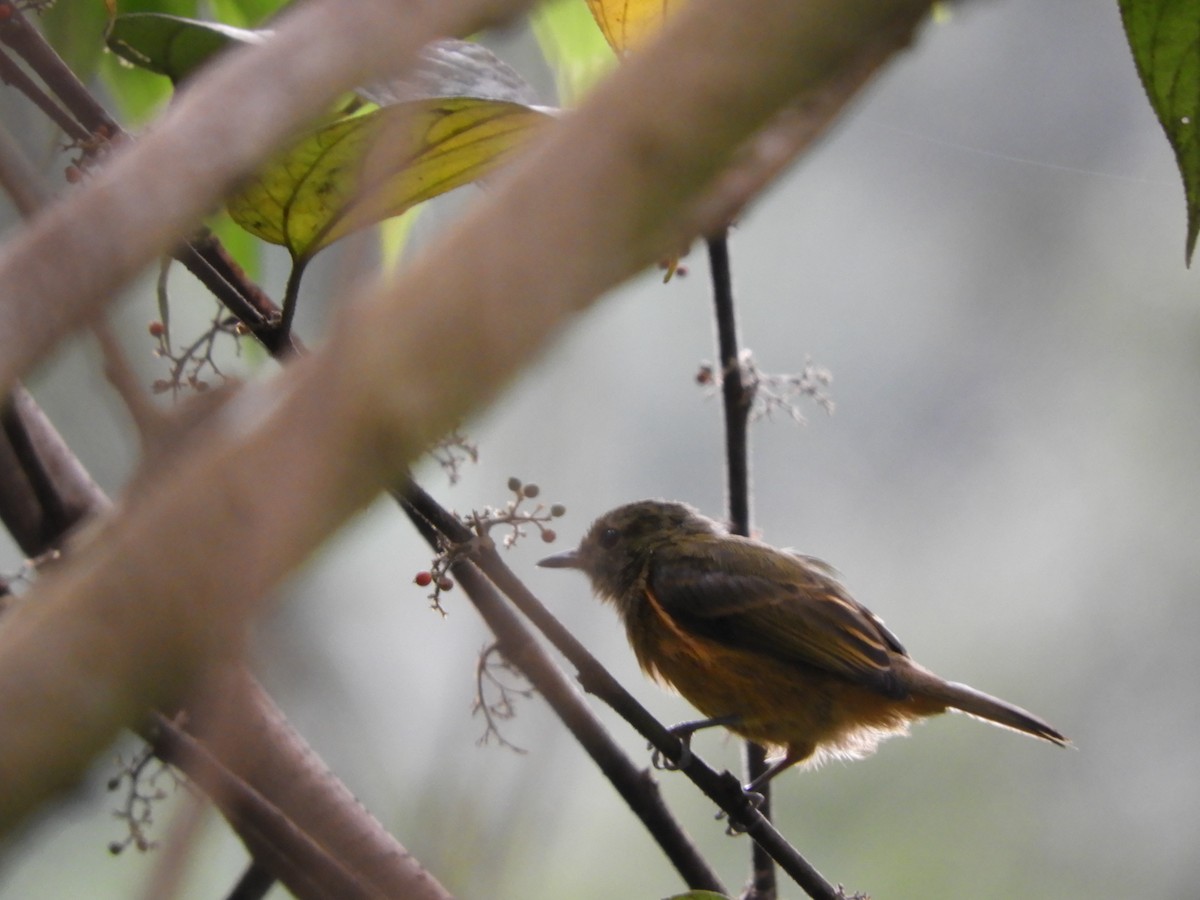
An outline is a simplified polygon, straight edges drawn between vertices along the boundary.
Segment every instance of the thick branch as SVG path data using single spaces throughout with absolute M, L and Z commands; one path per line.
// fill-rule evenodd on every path
M 283 714 L 249 672 L 237 665 L 213 679 L 204 679 L 195 707 L 200 717 L 195 727 L 204 743 L 196 748 L 212 756 L 222 780 L 202 785 L 253 854 L 299 896 L 347 897 L 346 888 L 313 894 L 301 892 L 294 877 L 345 884 L 371 897 L 403 897 L 415 900 L 450 900 L 444 888 L 363 806 L 289 724 Z M 184 771 L 193 772 L 186 764 L 193 756 L 168 761 L 184 763 Z M 156 749 L 165 749 L 161 739 L 155 742 Z

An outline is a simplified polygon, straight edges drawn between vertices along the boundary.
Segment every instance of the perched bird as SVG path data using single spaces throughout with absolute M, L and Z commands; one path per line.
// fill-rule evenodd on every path
M 905 733 L 909 722 L 953 709 L 1064 746 L 1069 740 L 1046 722 L 1015 706 L 964 685 L 945 681 L 914 661 L 880 619 L 851 597 L 825 563 L 727 532 L 724 527 L 682 503 L 646 499 L 608 511 L 593 524 L 578 548 L 540 561 L 539 566 L 578 569 L 587 574 L 597 595 L 616 605 L 641 668 L 676 689 L 709 719 L 677 728 L 684 737 L 707 725 L 723 725 L 741 736 L 782 751 L 782 756 L 748 788 L 753 789 L 794 764 L 831 757 L 857 758 L 869 754 L 884 737 Z

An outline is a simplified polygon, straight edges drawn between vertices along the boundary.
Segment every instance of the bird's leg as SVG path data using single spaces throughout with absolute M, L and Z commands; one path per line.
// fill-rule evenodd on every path
M 787 750 L 784 756 L 770 765 L 767 769 L 742 788 L 749 796 L 759 798 L 758 802 L 762 803 L 762 797 L 758 790 L 783 771 L 811 756 L 815 748 L 811 746 L 793 744 L 788 746 Z
M 737 724 L 742 720 L 740 716 L 733 714 L 712 718 L 682 723 L 669 728 L 669 732 L 680 740 L 683 749 L 678 760 L 674 761 L 665 758 L 659 750 L 654 750 L 651 761 L 654 768 L 663 770 L 672 771 L 686 767 L 691 760 L 690 740 L 694 733 L 705 728 L 716 727 L 729 727 Z
M 758 810 L 765 801 L 765 796 L 759 790 L 777 775 L 788 768 L 812 755 L 814 748 L 806 745 L 789 745 L 785 755 L 775 762 L 760 775 L 742 787 L 746 800 L 753 809 Z M 746 827 L 731 816 L 726 831 L 728 835 L 735 836 L 745 832 Z M 719 812 L 716 817 L 718 821 L 725 817 L 724 812 Z

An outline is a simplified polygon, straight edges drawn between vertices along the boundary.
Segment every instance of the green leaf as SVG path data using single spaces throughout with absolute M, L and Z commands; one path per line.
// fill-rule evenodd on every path
M 226 206 L 232 219 L 256 237 L 286 247 L 298 263 L 352 231 L 397 215 L 430 198 L 485 176 L 549 119 L 548 112 L 534 107 L 531 87 L 517 73 L 479 44 L 445 39 L 423 48 L 417 68 L 404 77 L 360 89 L 359 95 L 381 107 L 331 119 L 265 167 Z M 144 14 L 117 17 L 109 36 L 109 46 L 129 62 L 181 81 L 214 54 L 232 43 L 261 42 L 270 34 L 164 15 Z
M 513 102 L 466 97 L 410 101 L 336 120 L 303 139 L 265 169 L 227 205 L 231 217 L 249 231 L 267 241 L 287 247 L 294 259 L 302 260 L 349 233 L 401 213 L 419 203 L 480 178 L 492 171 L 551 119 L 548 112 Z
M 217 53 L 233 43 L 258 43 L 265 39 L 263 33 L 176 16 L 154 13 L 134 13 L 116 17 L 107 37 L 107 46 L 116 54 L 132 64 L 169 77 L 176 85 Z
M 1120 0 L 1120 8 L 1127 36 L 1138 71 L 1151 103 L 1174 151 L 1184 184 L 1187 208 L 1186 258 L 1189 265 L 1200 233 L 1200 89 L 1200 14 L 1195 0 Z

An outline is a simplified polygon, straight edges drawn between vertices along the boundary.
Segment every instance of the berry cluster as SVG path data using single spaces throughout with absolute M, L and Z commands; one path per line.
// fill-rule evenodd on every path
M 216 358 L 217 342 L 223 335 L 233 339 L 235 353 L 240 355 L 241 347 L 240 340 L 247 332 L 238 320 L 218 310 L 208 328 L 191 343 L 176 350 L 172 346 L 170 331 L 164 320 L 151 321 L 147 328 L 149 335 L 158 342 L 153 355 L 166 361 L 169 367 L 169 377 L 156 379 L 151 386 L 154 394 L 174 393 L 187 388 L 201 394 L 212 387 L 211 379 L 216 379 L 219 384 L 224 384 L 229 378 L 221 369 Z
M 433 560 L 430 569 L 417 572 L 413 580 L 418 587 L 433 589 L 429 596 L 432 607 L 445 614 L 440 603 L 441 594 L 452 589 L 455 583 L 448 573 L 454 564 L 479 552 L 495 549 L 495 542 L 490 533 L 495 527 L 505 527 L 507 531 L 502 540 L 503 547 L 510 548 L 527 535 L 530 527 L 536 528 L 542 541 L 548 543 L 555 541 L 558 535 L 549 523 L 565 514 L 567 509 L 561 503 L 548 506 L 536 502 L 541 490 L 537 484 L 523 482 L 512 476 L 506 485 L 514 496 L 501 508 L 488 507 L 457 518 L 474 534 L 470 540 L 443 547 Z M 530 500 L 536 503 L 532 508 L 527 507 Z

